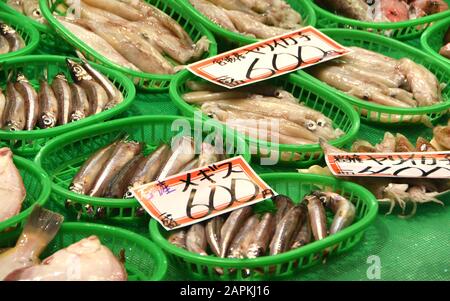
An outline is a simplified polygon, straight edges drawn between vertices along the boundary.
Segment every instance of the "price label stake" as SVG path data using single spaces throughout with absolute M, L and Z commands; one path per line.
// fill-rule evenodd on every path
M 352 51 L 341 45 L 313 27 L 309 26 L 282 35 L 239 48 L 224 53 L 189 65 L 187 69 L 196 75 L 209 81 L 227 88 L 231 89 L 261 81 L 334 59 Z
M 450 151 L 445 152 L 422 152 L 400 153 L 342 153 L 328 154 L 325 158 L 328 166 L 332 173 L 337 176 L 377 177 L 421 178 L 435 178 L 450 179 Z
M 132 190 L 133 194 L 146 211 L 154 218 L 167 230 L 171 230 L 191 225 L 240 208 L 254 204 L 277 195 L 252 169 L 240 155 L 234 158 L 225 160 L 211 165 L 172 176 L 166 179 L 141 186 Z

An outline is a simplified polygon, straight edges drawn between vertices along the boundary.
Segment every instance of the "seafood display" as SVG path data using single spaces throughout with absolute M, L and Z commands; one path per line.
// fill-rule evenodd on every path
M 216 24 L 230 31 L 246 35 L 250 37 L 264 39 L 279 35 L 293 30 L 302 27 L 302 16 L 296 11 L 284 0 L 257 0 L 259 1 L 251 0 L 189 0 L 192 6 L 202 14 Z
M 206 115 L 217 120 L 240 133 L 255 139 L 260 139 L 282 144 L 301 145 L 318 143 L 320 138 L 328 140 L 336 139 L 345 134 L 342 130 L 333 127 L 333 121 L 322 113 L 308 107 L 300 102 L 290 93 L 278 87 L 259 84 L 228 91 L 220 87 L 200 82 L 188 81 L 187 86 L 192 92 L 185 93 L 182 97 L 187 103 L 197 106 Z M 264 129 L 266 136 L 261 137 L 260 133 Z
M 20 34 L 13 28 L 0 20 L 0 55 L 17 51 L 25 47 L 25 42 Z
M 85 60 L 80 64 L 67 58 L 67 63 L 72 79 L 67 78 L 65 74 L 59 73 L 50 84 L 45 76 L 40 79 L 38 91 L 34 85 L 23 73 L 19 72 L 15 75 L 13 80 L 9 79 L 4 93 L 0 88 L 0 128 L 6 131 L 31 131 L 37 129 L 46 129 L 78 121 L 114 107 L 123 101 L 123 95 L 108 78 L 96 70 Z M 13 76 L 12 72 L 9 77 Z
M 442 0 L 318 0 L 315 2 L 322 7 L 332 12 L 337 13 L 343 16 L 354 19 L 367 22 L 398 22 L 412 20 L 442 12 L 448 10 L 448 4 Z
M 276 208 L 275 212 L 255 213 L 252 207 L 248 206 L 231 212 L 227 217 L 221 216 L 215 217 L 204 223 L 198 223 L 186 229 L 177 230 L 169 235 L 168 241 L 178 247 L 203 256 L 212 255 L 223 258 L 241 259 L 275 255 L 299 248 L 312 242 L 321 240 L 342 230 L 352 224 L 355 219 L 355 205 L 345 197 L 334 192 L 320 191 L 314 191 L 304 197 L 302 202 L 298 204 L 294 203 L 288 196 L 280 195 L 271 199 Z M 327 220 L 327 210 L 334 216 L 330 225 Z M 216 272 L 221 273 L 221 269 L 217 268 Z
M 79 16 L 68 14 L 64 17 L 57 16 L 60 23 L 75 36 L 84 42 L 94 50 L 113 63 L 132 70 L 155 74 L 173 74 L 179 69 L 175 65 L 184 64 L 200 58 L 209 49 L 209 42 L 205 36 L 194 43 L 188 33 L 174 20 L 162 11 L 142 0 L 131 1 L 119 0 L 100 1 L 84 0 L 79 3 Z M 66 2 L 70 4 L 71 0 Z
M 321 64 L 308 70 L 313 76 L 331 86 L 347 94 L 362 100 L 385 106 L 401 108 L 411 108 L 429 106 L 442 102 L 442 89 L 446 86 L 439 82 L 435 75 L 428 70 L 423 66 L 418 64 L 407 58 L 403 58 L 398 60 L 358 47 L 349 47 L 354 51 L 342 57 L 331 61 L 329 63 Z
M 439 53 L 443 56 L 450 59 L 450 28 L 449 28 L 446 33 L 443 40 L 444 46 L 440 49 Z
M 0 254 L 0 279 L 8 281 L 127 281 L 127 273 L 124 266 L 108 248 L 102 244 L 98 237 L 90 236 L 59 250 L 40 262 L 39 257 L 58 232 L 63 221 L 63 216 L 36 206 L 26 224 L 14 248 L 8 250 Z
M 102 148 L 96 152 L 86 161 L 81 166 L 71 182 L 69 190 L 75 193 L 96 197 L 123 199 L 133 198 L 132 189 L 158 180 L 162 180 L 178 173 L 220 161 L 222 151 L 208 143 L 202 143 L 200 154 L 196 157 L 194 141 L 191 137 L 184 136 L 173 140 L 171 145 L 163 143 L 149 154 L 144 156 L 149 147 L 142 143 L 130 140 L 126 137 L 118 140 Z M 90 205 L 86 206 L 88 214 L 94 217 L 102 217 L 104 212 L 103 208 L 99 208 L 95 213 Z M 67 200 L 66 206 L 76 205 L 71 200 Z M 145 212 L 141 209 L 136 214 L 141 215 Z
M 433 202 L 441 205 L 445 204 L 436 197 L 440 194 L 450 190 L 450 181 L 443 179 L 390 178 L 352 177 L 339 177 L 345 180 L 353 182 L 363 186 L 373 193 L 380 203 L 386 203 L 390 204 L 390 210 L 385 214 L 390 215 L 397 204 L 402 210 L 400 217 L 407 218 L 414 216 L 417 209 L 417 204 Z M 434 129 L 435 133 L 435 137 L 432 142 L 423 137 L 419 137 L 415 143 L 410 141 L 403 135 L 398 133 L 394 135 L 390 132 L 386 132 L 383 139 L 380 143 L 373 145 L 367 141 L 363 140 L 358 140 L 354 142 L 351 148 L 351 152 L 370 153 L 420 152 L 431 152 L 439 150 L 435 147 L 440 147 L 440 150 L 445 150 L 445 146 L 440 146 L 440 143 L 447 144 L 450 137 L 450 127 L 439 126 Z M 326 175 L 332 175 L 327 166 L 322 168 L 317 165 L 299 172 Z M 325 153 L 335 152 L 344 153 L 347 151 L 336 148 L 322 141 L 321 145 Z M 405 214 L 407 204 L 411 204 L 412 208 L 410 214 Z
M 1 180 L 0 185 L 0 222 L 4 221 L 19 214 L 26 196 L 26 190 L 21 176 L 13 161 L 13 154 L 11 150 L 7 148 L 0 148 L 0 176 Z

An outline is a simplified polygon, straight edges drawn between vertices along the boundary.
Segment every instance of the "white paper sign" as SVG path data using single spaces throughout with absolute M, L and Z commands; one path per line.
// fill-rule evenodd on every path
M 332 173 L 337 176 L 379 177 L 423 178 L 446 178 L 450 179 L 450 151 L 445 152 L 422 152 L 400 153 L 343 153 L 329 154 L 325 156 L 327 164 Z
M 239 157 L 234 158 L 215 163 L 210 166 L 200 168 L 172 176 L 164 180 L 144 185 L 132 190 L 133 194 L 147 212 L 154 218 L 159 221 L 165 229 L 170 230 L 185 227 L 240 208 L 254 204 L 277 195 L 252 169 L 240 155 Z
M 231 89 L 268 79 L 337 58 L 352 51 L 339 44 L 313 27 L 309 26 L 282 35 L 236 49 L 192 64 L 187 67 L 190 71 L 198 76 L 214 83 L 225 87 Z

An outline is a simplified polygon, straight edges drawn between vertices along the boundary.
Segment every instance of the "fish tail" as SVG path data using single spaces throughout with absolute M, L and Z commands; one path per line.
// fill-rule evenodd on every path
M 38 205 L 36 205 L 33 210 L 26 224 L 22 233 L 22 237 L 39 237 L 41 241 L 40 242 L 44 248 L 52 240 L 59 230 L 64 219 L 62 215 L 45 209 Z M 19 243 L 21 240 L 19 238 Z

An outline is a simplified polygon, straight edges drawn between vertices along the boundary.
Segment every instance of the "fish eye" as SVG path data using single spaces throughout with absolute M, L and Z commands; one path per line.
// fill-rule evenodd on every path
M 326 125 L 326 121 L 322 119 L 318 119 L 317 121 L 317 125 L 321 127 L 327 126 Z
M 308 120 L 307 122 L 306 120 L 306 125 L 307 129 L 313 131 L 317 128 L 317 124 L 313 121 L 312 120 Z
M 41 15 L 41 13 L 39 9 L 35 9 L 36 10 L 33 10 L 32 14 L 34 15 L 32 16 L 40 17 Z

